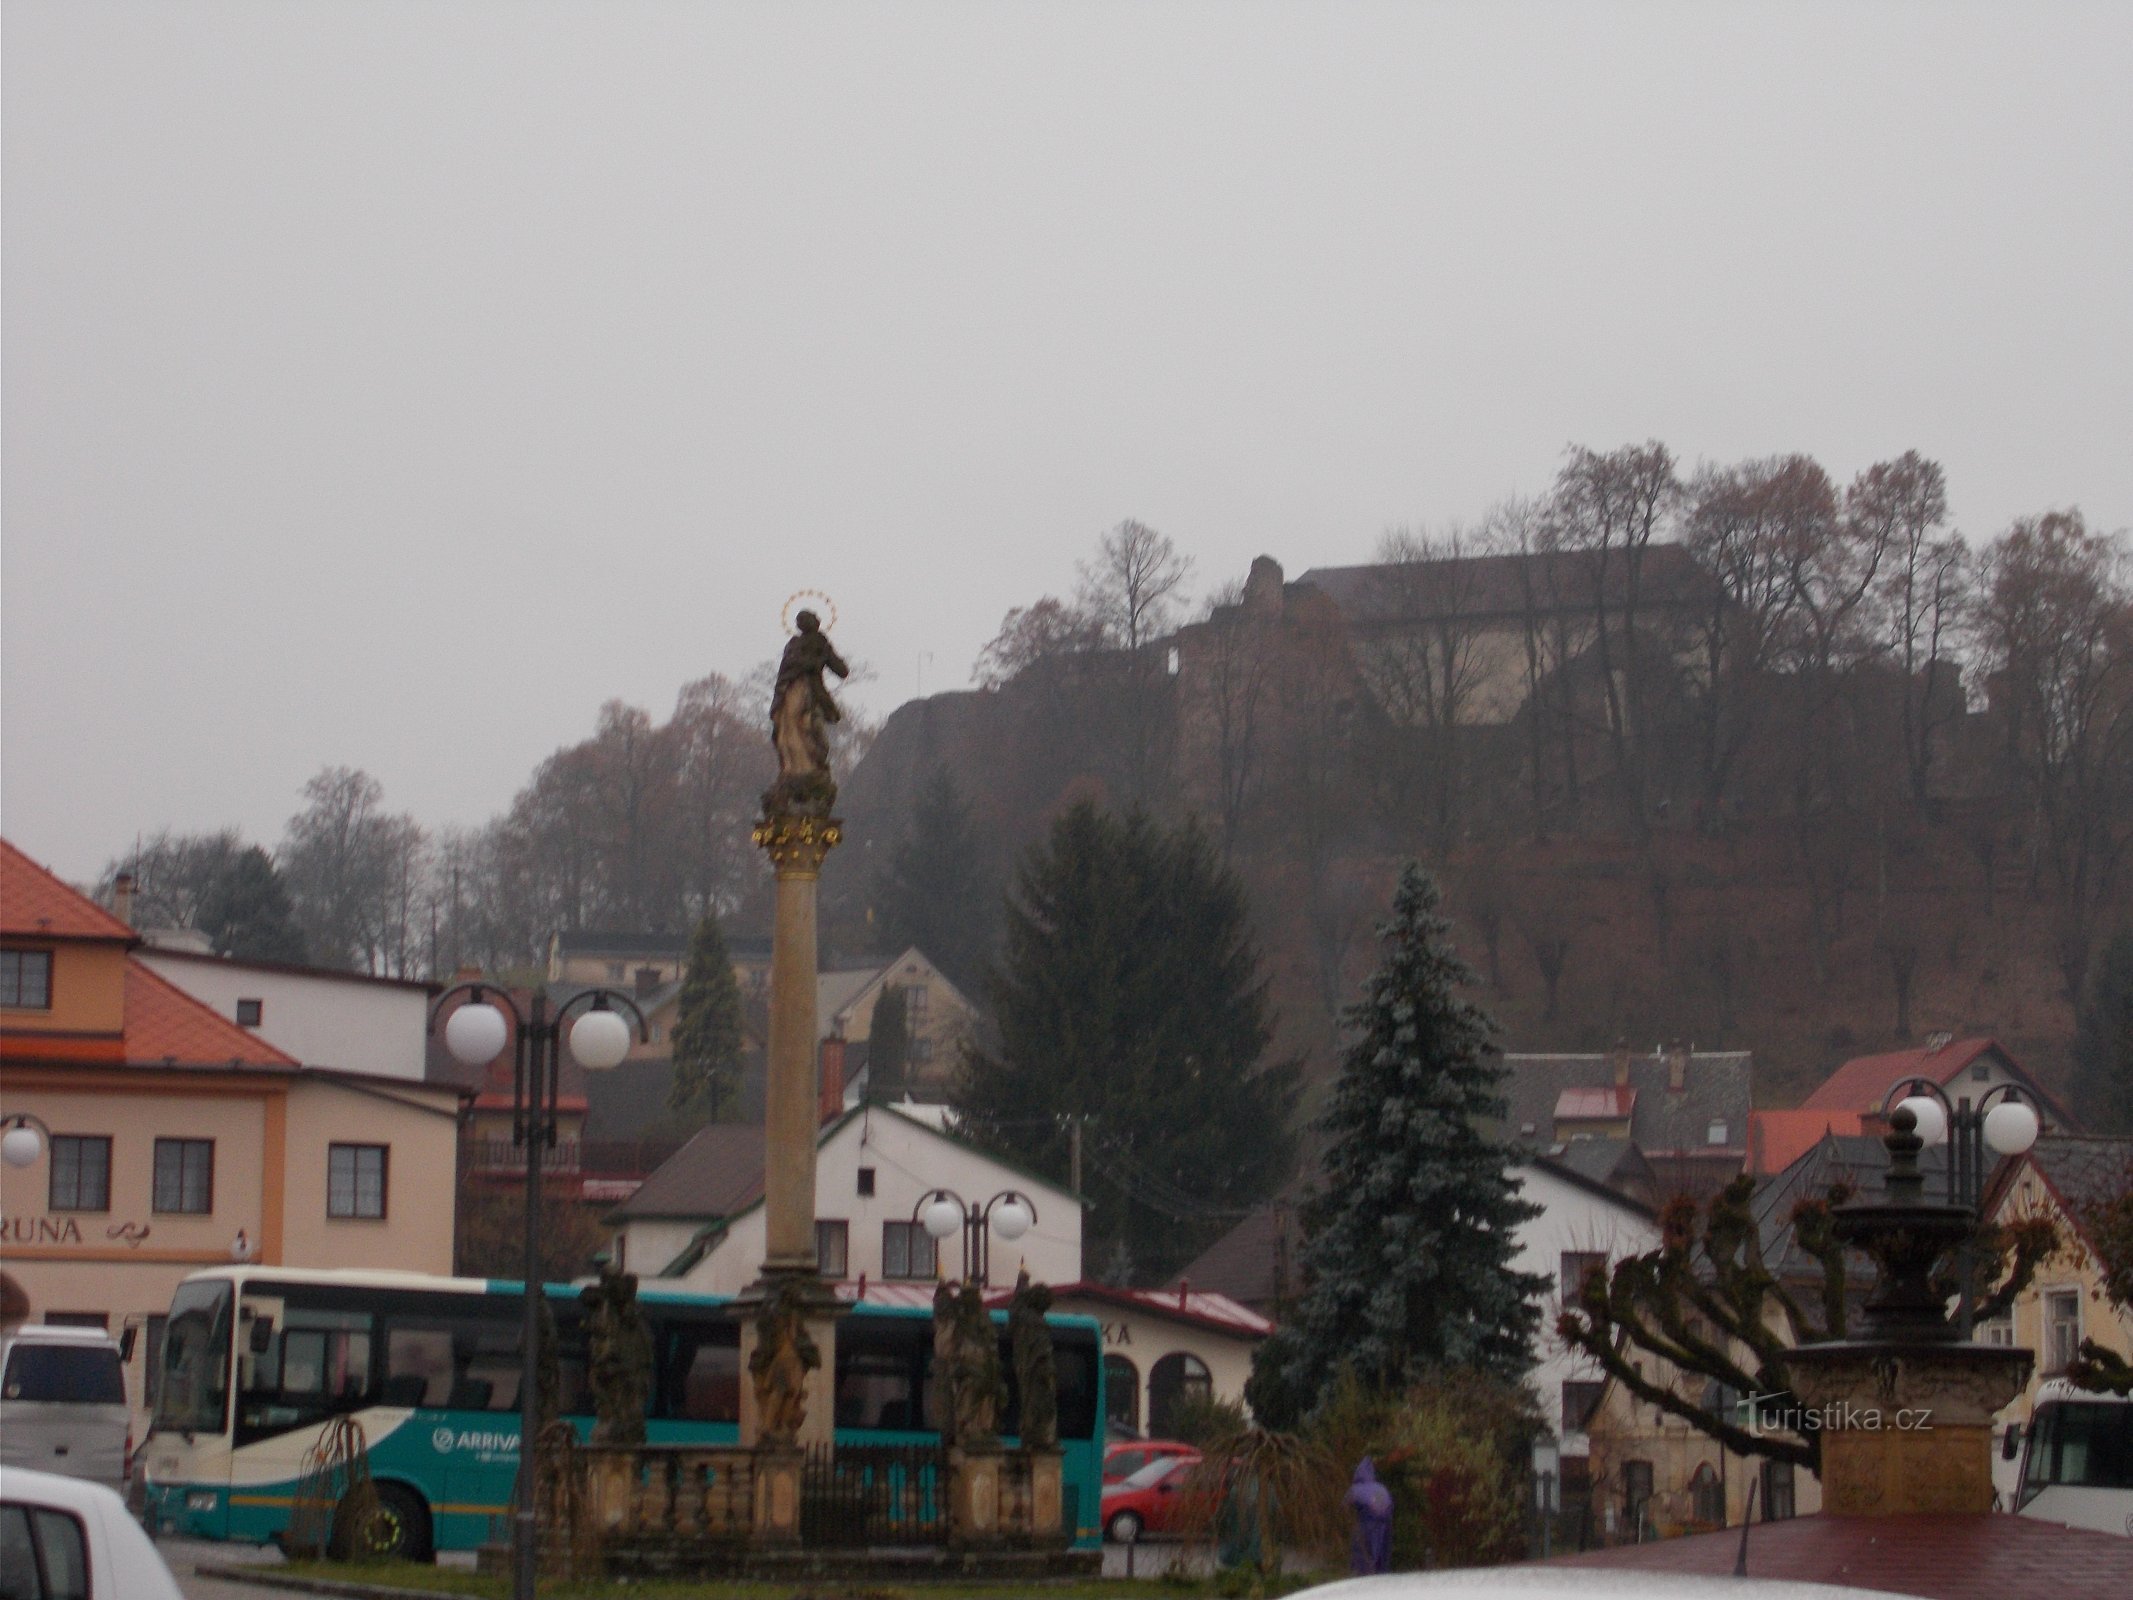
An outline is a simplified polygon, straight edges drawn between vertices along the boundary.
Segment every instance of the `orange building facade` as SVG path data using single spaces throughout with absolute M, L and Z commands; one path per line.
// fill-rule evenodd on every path
M 134 957 L 134 930 L 0 840 L 0 1121 L 37 1130 L 37 1155 L 26 1165 L 0 1164 L 0 1320 L 77 1321 L 137 1333 L 128 1367 L 129 1393 L 138 1409 L 151 1398 L 161 1317 L 179 1280 L 199 1267 L 239 1260 L 310 1267 L 383 1267 L 449 1273 L 456 1216 L 458 1091 L 399 1079 L 309 1068 L 171 985 Z

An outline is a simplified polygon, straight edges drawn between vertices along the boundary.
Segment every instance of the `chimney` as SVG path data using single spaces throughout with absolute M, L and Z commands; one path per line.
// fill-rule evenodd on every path
M 823 1040 L 820 1051 L 820 1086 L 819 1123 L 826 1124 L 842 1114 L 845 1082 L 845 1063 L 846 1041 L 836 1036 Z
M 635 970 L 634 986 L 636 995 L 641 998 L 650 995 L 662 986 L 662 975 L 658 966 L 642 965 Z
M 1629 1087 L 1631 1053 L 1626 1037 L 1618 1037 L 1609 1053 L 1614 1085 L 1618 1088 Z
M 112 894 L 112 911 L 115 917 L 129 927 L 134 926 L 134 909 L 136 880 L 133 873 L 122 870 L 115 875 Z
M 1670 1093 L 1684 1092 L 1690 1056 L 1690 1049 L 1677 1039 L 1669 1042 L 1666 1052 L 1668 1067 L 1668 1085 Z

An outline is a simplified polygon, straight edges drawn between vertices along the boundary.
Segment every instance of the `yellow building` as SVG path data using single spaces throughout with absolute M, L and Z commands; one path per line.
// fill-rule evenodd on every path
M 0 840 L 0 1122 L 37 1133 L 9 1150 L 29 1163 L 0 1165 L 0 1316 L 139 1330 L 128 1372 L 137 1407 L 152 1393 L 154 1337 L 177 1282 L 197 1268 L 238 1259 L 312 1267 L 390 1267 L 446 1273 L 452 1269 L 459 1092 L 402 1079 L 309 1068 L 181 991 L 136 959 L 134 930 Z
M 2060 1247 L 2039 1266 L 2030 1286 L 2016 1300 L 2008 1316 L 1976 1326 L 1979 1341 L 2028 1349 L 2036 1358 L 2026 1390 L 1995 1421 L 1995 1437 L 2003 1441 L 2009 1426 L 2026 1427 L 2041 1384 L 2064 1376 L 2082 1341 L 2089 1340 L 2133 1362 L 2133 1314 L 2111 1302 L 2104 1290 L 2104 1270 L 2088 1235 L 2085 1212 L 2091 1204 L 2121 1195 L 2133 1181 L 2133 1138 L 2044 1135 L 2023 1155 L 2006 1163 L 1986 1197 L 1986 1213 L 2000 1226 L 2039 1215 L 2055 1224 Z M 2004 1503 L 2011 1503 L 2017 1465 L 1995 1452 L 1995 1479 Z

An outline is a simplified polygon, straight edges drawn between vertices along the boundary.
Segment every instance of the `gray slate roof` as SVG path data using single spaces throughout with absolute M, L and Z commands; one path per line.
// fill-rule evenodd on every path
M 714 1123 L 702 1128 L 610 1215 L 619 1218 L 688 1218 L 708 1221 L 730 1216 L 746 1207 L 761 1194 L 765 1160 L 765 1130 L 760 1123 Z
M 2107 1201 L 2124 1192 L 2133 1169 L 2133 1137 L 2087 1137 L 2048 1135 L 2039 1138 L 2029 1154 L 2033 1163 L 2066 1203 L 2077 1211 L 2093 1203 Z
M 1667 1152 L 1697 1153 L 1722 1148 L 1745 1152 L 1750 1108 L 1752 1057 L 1748 1052 L 1698 1052 L 1691 1054 L 1681 1092 L 1670 1091 L 1668 1059 L 1656 1053 L 1629 1057 L 1629 1086 L 1637 1093 L 1630 1121 L 1630 1137 L 1648 1157 Z M 1614 1066 L 1608 1054 L 1507 1055 L 1503 1091 L 1509 1107 L 1503 1132 L 1508 1142 L 1544 1151 L 1569 1142 L 1555 1129 L 1555 1106 L 1564 1088 L 1605 1088 L 1614 1084 Z M 1725 1123 L 1724 1145 L 1713 1147 L 1707 1135 L 1715 1122 Z
M 1856 1198 L 1877 1199 L 1882 1195 L 1889 1162 L 1888 1151 L 1879 1136 L 1829 1134 L 1760 1187 L 1751 1202 L 1765 1263 L 1780 1279 L 1790 1282 L 1820 1282 L 1820 1264 L 1796 1244 L 1790 1219 L 1799 1202 L 1824 1197 L 1838 1182 L 1849 1182 Z M 1925 1178 L 1925 1199 L 1938 1203 L 1947 1197 L 1947 1150 L 1945 1144 L 1922 1150 L 1919 1167 Z M 1864 1254 L 1854 1251 L 1848 1257 L 1849 1277 L 1857 1287 L 1871 1287 L 1875 1272 Z

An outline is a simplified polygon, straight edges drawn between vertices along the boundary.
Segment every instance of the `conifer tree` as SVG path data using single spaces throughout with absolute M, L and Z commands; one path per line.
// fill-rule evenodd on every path
M 744 1034 L 740 991 L 715 914 L 707 913 L 697 926 L 678 1002 L 678 1015 L 672 1038 L 673 1073 L 669 1107 L 680 1116 L 703 1120 L 715 1119 L 737 1090 Z
M 1166 832 L 1139 816 L 1123 820 L 1083 803 L 1068 810 L 1026 859 L 1007 909 L 1003 959 L 992 983 L 999 1047 L 967 1052 L 957 1101 L 968 1131 L 1058 1182 L 1069 1177 L 1069 1124 L 1079 1118 L 1084 1131 L 1085 1257 L 1093 1263 L 1124 1255 L 1142 1281 L 1159 1281 L 1283 1183 L 1293 1165 L 1298 1066 L 1263 1059 L 1271 1037 L 1267 988 L 1250 935 L 1243 890 L 1196 826 Z
M 900 1096 L 907 1086 L 909 1046 L 908 1003 L 905 989 L 900 984 L 886 986 L 875 1005 L 868 1030 L 868 1098 L 877 1104 L 888 1104 Z
M 957 986 L 973 993 L 992 952 L 998 912 L 998 890 L 984 863 L 983 849 L 966 802 L 946 769 L 935 767 L 917 795 L 908 835 L 899 843 L 877 885 L 878 943 L 891 957 L 915 945 Z
M 1477 980 L 1453 951 L 1435 883 L 1412 863 L 1401 876 L 1391 920 L 1380 927 L 1381 963 L 1347 1018 L 1350 1040 L 1320 1128 L 1329 1138 L 1320 1193 L 1304 1210 L 1303 1294 L 1289 1322 L 1259 1348 L 1246 1394 L 1267 1426 L 1291 1426 L 1326 1397 L 1344 1367 L 1366 1386 L 1395 1389 L 1436 1368 L 1473 1369 L 1515 1380 L 1527 1370 L 1545 1279 L 1513 1270 L 1516 1228 L 1539 1210 L 1518 1197 L 1505 1149 L 1485 1139 L 1478 1122 L 1506 1114 L 1499 1088 L 1504 1068 L 1491 1054 L 1495 1022 L 1457 992 Z
M 2094 966 L 2077 1020 L 2072 1087 L 2076 1108 L 2092 1132 L 2102 1134 L 2133 1134 L 2133 930 L 2122 930 L 2113 936 Z

